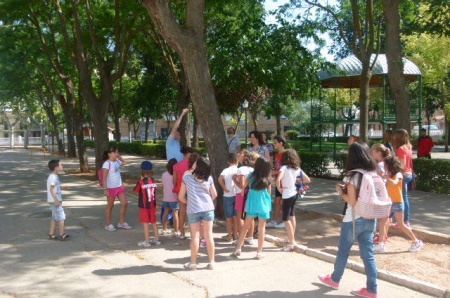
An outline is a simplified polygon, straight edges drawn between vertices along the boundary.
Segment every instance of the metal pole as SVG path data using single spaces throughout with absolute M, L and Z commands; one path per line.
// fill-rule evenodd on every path
M 247 149 L 247 143 L 248 139 L 247 141 L 248 136 L 247 129 L 247 108 L 245 108 L 245 144 Z

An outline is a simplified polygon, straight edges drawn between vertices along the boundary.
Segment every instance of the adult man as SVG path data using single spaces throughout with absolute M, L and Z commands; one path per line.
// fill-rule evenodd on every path
M 423 128 L 420 131 L 420 136 L 418 139 L 418 145 L 417 156 L 420 157 L 425 157 L 431 159 L 431 154 L 430 156 L 431 151 L 434 146 L 434 144 L 432 138 L 426 134 L 426 130 L 427 129 Z
M 234 127 L 230 127 L 228 128 L 227 129 L 227 135 L 226 139 L 228 146 L 229 153 L 237 153 L 241 151 L 241 143 L 238 136 L 235 135 L 235 131 Z
M 188 113 L 188 108 L 184 108 L 186 109 L 183 109 L 181 114 L 178 118 L 173 125 L 171 132 L 168 137 L 166 143 L 166 152 L 167 160 L 174 158 L 179 162 L 180 161 L 184 159 L 183 155 L 180 150 L 181 146 L 179 142 L 180 138 L 180 133 L 178 130 L 179 126 L 184 115 Z

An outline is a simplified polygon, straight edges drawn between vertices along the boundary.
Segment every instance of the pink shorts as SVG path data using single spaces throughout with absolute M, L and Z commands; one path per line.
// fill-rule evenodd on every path
M 153 208 L 153 207 L 149 209 L 141 208 L 139 208 L 139 222 L 144 223 L 152 223 L 150 224 L 156 223 L 156 208 Z
M 235 205 L 235 210 L 240 211 L 242 212 L 244 208 L 243 209 L 244 199 L 242 191 L 241 193 L 236 194 Z
M 108 194 L 110 198 L 114 198 L 118 197 L 119 194 L 125 194 L 125 188 L 122 186 L 118 186 L 120 187 L 112 188 L 108 188 Z

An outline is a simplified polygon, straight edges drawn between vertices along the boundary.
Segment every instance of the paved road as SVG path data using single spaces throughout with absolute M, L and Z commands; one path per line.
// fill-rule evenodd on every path
M 189 261 L 189 242 L 176 239 L 163 238 L 163 245 L 142 249 L 135 244 L 142 239 L 142 228 L 137 224 L 138 212 L 134 201 L 129 205 L 128 222 L 136 227 L 129 231 L 107 232 L 103 230 L 105 202 L 95 182 L 79 179 L 73 176 L 61 175 L 61 182 L 71 188 L 63 193 L 65 210 L 67 215 L 67 232 L 73 236 L 68 242 L 46 240 L 50 214 L 46 202 L 45 182 L 48 174 L 47 164 L 49 156 L 35 155 L 31 159 L 28 151 L 21 149 L 2 149 L 0 168 L 0 297 L 122 297 L 129 296 L 152 297 L 235 297 L 240 296 L 263 297 L 351 297 L 350 289 L 364 286 L 366 276 L 351 270 L 347 270 L 341 283 L 341 289 L 337 291 L 323 287 L 317 281 L 316 274 L 332 272 L 332 264 L 300 253 L 285 253 L 269 242 L 265 243 L 266 259 L 254 260 L 255 248 L 244 248 L 242 257 L 237 260 L 228 257 L 234 248 L 220 240 L 224 227 L 215 227 L 216 248 L 218 265 L 214 271 L 203 269 L 188 272 L 182 268 L 182 264 Z M 380 297 L 430 297 L 424 294 L 380 280 L 379 285 Z M 130 164 L 127 171 L 136 172 L 141 158 L 125 155 Z M 63 159 L 64 168 L 76 168 L 76 159 Z M 200 266 L 206 266 L 207 260 L 205 251 L 200 251 Z M 317 195 L 311 190 L 310 197 L 319 196 L 319 187 L 314 186 L 317 190 Z M 155 161 L 160 168 L 164 161 Z M 112 216 L 117 219 L 117 209 Z

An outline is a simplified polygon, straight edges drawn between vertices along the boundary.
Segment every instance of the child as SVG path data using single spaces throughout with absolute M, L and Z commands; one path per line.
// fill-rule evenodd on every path
M 184 268 L 193 270 L 197 269 L 197 261 L 199 245 L 200 229 L 203 229 L 203 233 L 205 237 L 209 259 L 208 269 L 214 269 L 215 265 L 215 248 L 212 230 L 214 221 L 214 205 L 213 201 L 217 196 L 217 192 L 213 180 L 210 174 L 211 169 L 207 163 L 200 157 L 196 162 L 196 166 L 191 175 L 186 175 L 183 179 L 178 195 L 179 201 L 187 204 L 187 214 L 191 235 L 191 262 L 184 264 Z
M 236 193 L 235 184 L 232 178 L 238 171 L 238 166 L 237 155 L 234 153 L 230 153 L 227 160 L 229 167 L 223 170 L 218 179 L 218 183 L 220 184 L 224 191 L 223 198 L 223 204 L 225 213 L 227 229 L 227 234 L 224 239 L 230 242 L 236 239 L 237 233 L 237 214 L 235 208 Z
M 285 150 L 286 141 L 283 137 L 279 136 L 274 136 L 273 141 L 274 139 L 274 146 L 277 152 L 274 158 L 274 169 L 272 172 L 273 175 L 277 176 L 282 165 L 281 159 L 282 159 L 281 155 Z M 268 228 L 285 228 L 284 222 L 278 223 L 279 215 L 282 208 L 282 196 L 278 189 L 279 188 L 275 188 L 275 197 L 274 206 L 273 219 L 265 226 Z
M 300 159 L 297 153 L 294 149 L 287 149 L 282 154 L 282 162 L 283 166 L 280 168 L 276 183 L 278 191 L 282 194 L 282 219 L 285 224 L 286 232 L 290 243 L 284 247 L 282 251 L 293 251 L 296 243 L 295 240 L 296 223 L 295 210 L 295 204 L 299 196 L 295 184 L 298 176 L 303 176 L 303 183 L 310 183 L 310 178 L 300 169 Z
M 162 177 L 163 193 L 163 206 L 164 210 L 163 217 L 163 229 L 162 234 L 165 235 L 169 234 L 167 226 L 169 211 L 172 210 L 174 229 L 174 234 L 176 237 L 180 235 L 178 224 L 178 219 L 179 203 L 176 194 L 172 192 L 173 186 L 174 188 L 173 181 L 173 166 L 178 162 L 174 157 L 167 162 L 166 167 L 167 171 L 163 173 Z
M 125 220 L 128 204 L 125 192 L 125 188 L 123 186 L 120 171 L 121 166 L 126 164 L 125 160 L 119 155 L 117 146 L 111 145 L 104 153 L 103 158 L 104 162 L 102 167 L 103 171 L 103 181 L 104 193 L 107 198 L 106 214 L 106 221 L 105 230 L 111 232 L 117 230 L 111 222 L 111 215 L 116 197 L 119 199 L 121 205 L 117 227 L 126 230 L 133 228 L 125 222 Z
M 155 189 L 157 186 L 153 177 L 154 173 L 152 169 L 153 169 L 153 164 L 149 161 L 143 161 L 141 164 L 141 179 L 137 183 L 133 190 L 139 194 L 138 204 L 139 210 L 139 221 L 143 223 L 144 231 L 144 236 L 145 240 L 138 243 L 138 246 L 149 247 L 153 244 L 154 245 L 158 245 L 162 242 L 159 240 L 158 229 L 156 222 L 156 202 Z M 153 240 L 149 241 L 149 223 L 153 226 L 155 236 Z
M 404 206 L 402 194 L 402 183 L 403 177 L 401 172 L 403 168 L 399 159 L 394 156 L 387 156 L 384 161 L 387 174 L 385 177 L 387 180 L 386 186 L 389 196 L 393 202 L 391 211 L 394 215 L 397 222 L 397 227 L 407 235 L 413 242 L 409 250 L 411 252 L 418 252 L 424 245 L 422 241 L 417 239 L 409 226 L 405 225 L 404 220 Z M 389 225 L 387 219 L 381 219 L 379 224 L 380 226 L 380 239 L 385 239 L 384 237 L 388 232 Z M 386 252 L 386 244 L 380 242 L 374 246 L 374 253 L 381 253 Z
M 256 257 L 257 259 L 261 259 L 265 256 L 262 252 L 262 249 L 265 237 L 265 230 L 266 220 L 270 218 L 271 204 L 271 197 L 270 193 L 271 187 L 271 183 L 270 179 L 272 166 L 270 161 L 260 157 L 256 161 L 254 167 L 254 171 L 245 178 L 244 187 L 249 185 L 249 190 L 246 202 L 245 209 L 247 213 L 244 223 L 239 235 L 239 239 L 235 250 L 230 256 L 240 256 L 242 247 L 244 243 L 245 236 L 255 218 L 259 218 L 258 223 L 258 245 Z
M 49 234 L 48 237 L 49 240 L 60 240 L 64 241 L 70 236 L 64 232 L 65 214 L 62 205 L 62 201 L 61 188 L 66 189 L 66 187 L 61 187 L 61 185 L 58 176 L 58 172 L 62 171 L 63 167 L 59 160 L 52 160 L 48 162 L 48 167 L 51 172 L 48 177 L 47 182 L 47 201 L 49 204 L 52 211 L 52 215 Z M 58 222 L 59 236 L 55 236 L 56 221 Z
M 242 215 L 244 211 L 244 194 L 245 188 L 244 184 L 245 182 L 245 178 L 253 171 L 253 167 L 256 160 L 259 156 L 257 152 L 250 152 L 245 149 L 240 152 L 238 156 L 238 160 L 241 165 L 238 169 L 237 174 L 233 176 L 233 180 L 235 184 L 236 190 L 236 195 L 235 208 L 237 212 L 237 221 L 238 225 L 237 227 L 237 231 L 241 231 L 243 224 Z M 245 243 L 249 245 L 253 245 L 254 224 L 253 220 L 250 227 L 248 230 L 248 236 L 245 240 Z M 237 243 L 232 243 L 234 244 L 238 243 L 237 240 L 234 241 Z
M 341 226 L 337 255 L 335 260 L 333 274 L 322 275 L 317 276 L 324 285 L 334 289 L 339 289 L 339 284 L 344 273 L 350 252 L 350 251 L 356 239 L 359 246 L 360 255 L 363 261 L 366 277 L 366 287 L 358 290 L 351 291 L 352 295 L 363 297 L 377 297 L 377 268 L 373 252 L 373 233 L 375 229 L 375 219 L 366 219 L 360 216 L 353 208 L 358 198 L 360 173 L 352 170 L 359 169 L 372 172 L 376 171 L 376 162 L 371 155 L 369 147 L 364 143 L 354 142 L 349 148 L 348 156 L 345 168 L 347 174 L 344 179 L 344 184 L 337 184 L 336 189 L 341 197 L 346 202 L 345 213 Z

